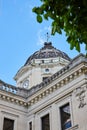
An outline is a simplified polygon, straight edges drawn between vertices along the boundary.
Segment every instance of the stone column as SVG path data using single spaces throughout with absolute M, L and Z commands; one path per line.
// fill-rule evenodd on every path
M 41 126 L 40 119 L 38 115 L 35 115 L 35 120 L 34 121 L 35 125 L 35 129 L 33 130 L 41 130 Z
M 51 128 L 50 126 L 51 130 L 58 130 L 58 116 L 57 105 L 56 104 L 52 104 L 51 114 L 52 112 L 51 119 L 49 120 L 53 121 L 51 123 Z

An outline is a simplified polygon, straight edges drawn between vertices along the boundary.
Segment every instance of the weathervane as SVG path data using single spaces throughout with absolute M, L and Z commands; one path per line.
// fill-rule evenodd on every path
M 50 36 L 48 32 L 46 33 L 47 43 L 49 40 Z

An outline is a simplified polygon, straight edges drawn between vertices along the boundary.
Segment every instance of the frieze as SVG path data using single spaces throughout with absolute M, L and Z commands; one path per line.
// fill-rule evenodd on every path
M 14 98 L 9 96 L 8 94 L 8 96 L 3 94 L 0 94 L 0 99 L 2 99 L 4 101 L 8 101 L 12 103 L 19 104 L 19 105 L 27 107 L 27 103 L 26 102 L 21 100 L 15 99 L 15 96 Z
M 0 96 L 0 99 L 6 100 L 10 102 L 18 104 L 25 107 L 30 106 L 34 104 L 47 96 L 56 90 L 62 87 L 66 84 L 67 84 L 78 77 L 84 73 L 86 73 L 87 71 L 87 67 L 85 66 L 83 66 L 80 68 L 79 69 L 66 77 L 63 78 L 65 79 L 62 79 L 56 83 L 56 84 L 49 88 L 45 90 L 39 94 L 29 101 L 28 102 L 26 101 L 21 100 L 27 98 L 29 97 L 29 95 L 26 94 L 27 96 L 27 97 L 25 95 L 25 98 L 23 96 L 22 99 L 18 98 L 20 99 L 16 99 L 16 96 L 20 96 L 20 90 L 19 88 L 15 88 L 15 90 L 19 93 L 15 94 L 17 93 L 13 93 L 13 91 L 9 93 L 9 94 L 5 96 L 6 93 L 4 94 L 4 91 L 7 92 L 8 92 L 7 89 L 3 89 L 3 87 L 3 86 L 4 85 L 0 86 L 1 93 L 2 91 L 3 90 L 3 92 Z M 44 88 L 48 86 L 46 85 L 53 81 L 54 79 L 56 80 L 58 74 L 59 77 L 60 73 L 64 73 L 61 71 L 60 72 L 55 74 L 53 77 L 49 78 L 43 83 L 42 83 L 39 85 L 37 85 L 37 88 L 35 87 L 30 90 L 26 90 L 25 89 L 25 94 L 26 93 L 26 91 L 32 91 L 32 93 L 30 96 L 32 96 L 32 94 L 36 93 L 35 92 L 35 88 L 37 93 L 38 90 L 41 90 L 44 86 Z M 75 95 L 79 97 L 79 103 L 80 101 L 79 108 L 80 108 L 86 105 L 85 101 L 84 103 L 85 94 L 85 90 L 84 92 L 82 88 L 81 88 L 80 92 L 78 88 L 77 90 L 77 94 Z M 13 94 L 14 96 L 15 97 L 10 97 L 10 94 Z M 8 87 L 10 86 L 5 86 Z M 23 91 L 22 89 L 21 91 Z M 11 86 L 10 87 L 11 89 Z

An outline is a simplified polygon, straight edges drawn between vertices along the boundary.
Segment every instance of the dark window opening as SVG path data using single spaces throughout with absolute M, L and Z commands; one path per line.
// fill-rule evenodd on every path
M 32 130 L 32 122 L 30 122 L 29 125 L 29 130 Z
M 49 77 L 43 77 L 43 81 L 44 81 Z
M 42 63 L 44 63 L 44 60 L 42 60 Z
M 42 126 L 42 130 L 50 130 L 50 125 L 49 118 L 49 114 L 45 115 L 45 116 L 41 118 Z
M 13 130 L 14 128 L 14 120 L 9 119 L 5 118 L 4 117 L 3 129 L 4 130 Z
M 65 105 L 60 108 L 61 122 L 61 126 L 62 130 L 65 130 L 71 127 L 71 120 L 70 107 L 69 103 Z

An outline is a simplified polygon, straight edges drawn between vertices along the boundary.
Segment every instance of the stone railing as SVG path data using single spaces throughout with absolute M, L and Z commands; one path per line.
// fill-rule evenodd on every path
M 14 86 L 4 83 L 0 83 L 0 90 L 6 91 L 9 92 L 16 94 L 17 94 L 17 88 Z
M 28 96 L 28 90 L 27 90 L 23 88 L 19 88 L 17 87 L 6 83 L 1 80 L 0 81 L 0 90 L 8 92 L 13 94 L 18 95 L 25 98 Z

